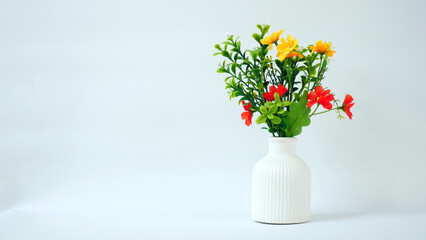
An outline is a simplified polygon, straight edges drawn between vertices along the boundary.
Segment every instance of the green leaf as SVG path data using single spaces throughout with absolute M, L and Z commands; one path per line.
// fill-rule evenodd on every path
M 213 56 L 217 56 L 217 55 L 221 54 L 221 52 L 217 52 L 213 54 Z
M 284 101 L 282 102 L 284 107 L 287 106 L 288 106 L 292 103 L 288 101 Z
M 325 68 L 327 64 L 327 54 L 325 59 L 326 60 L 324 60 L 322 65 L 321 68 Z
M 239 54 L 235 54 L 233 60 L 234 58 L 235 63 L 240 57 L 237 55 Z
M 255 59 L 256 59 L 259 53 L 257 52 L 259 51 L 249 51 L 252 58 Z
M 284 130 L 286 138 L 287 137 L 291 137 L 299 135 L 302 131 L 302 127 L 307 126 L 311 123 L 310 122 L 309 114 L 311 110 L 310 108 L 306 106 L 307 102 L 307 90 L 301 97 L 299 102 L 295 101 L 291 102 L 289 109 L 289 111 L 285 112 L 284 122 L 286 126 L 285 131 Z
M 264 35 L 269 31 L 270 25 L 265 25 L 263 29 L 264 30 L 260 30 L 262 31 L 262 35 Z
M 275 105 L 275 104 L 271 102 L 267 102 L 266 104 L 265 102 L 265 106 L 268 108 L 270 108 Z
M 260 43 L 261 37 L 259 34 L 255 33 L 251 36 L 256 40 L 256 41 Z
M 240 95 L 241 93 L 238 91 L 234 91 L 232 94 L 233 99 L 234 98 Z
M 278 59 L 275 60 L 276 65 L 280 68 L 282 68 L 283 62 L 282 62 Z
M 268 114 L 275 114 L 277 112 L 278 108 L 278 106 L 276 105 L 274 105 L 268 110 Z
M 276 91 L 274 94 L 274 97 L 276 101 L 280 101 L 280 97 L 278 93 Z
M 230 56 L 228 51 L 225 50 L 221 52 L 222 56 L 227 57 L 229 58 Z
M 278 114 L 282 114 L 286 111 L 283 110 L 281 110 L 276 113 Z
M 222 67 L 216 70 L 218 71 L 216 72 L 221 73 L 226 73 L 227 72 L 225 68 Z
M 236 73 L 236 63 L 235 62 L 231 65 L 231 69 L 234 74 Z
M 268 111 L 267 111 L 266 107 L 262 106 L 260 108 L 260 112 L 263 114 L 267 114 Z
M 258 124 L 265 123 L 267 119 L 268 118 L 264 115 L 261 115 L 257 118 L 256 123 Z
M 275 118 L 271 119 L 272 123 L 275 124 L 280 124 L 281 122 L 281 118 L 277 117 L 273 117 Z
M 239 105 L 242 101 L 246 100 L 250 100 L 248 99 L 246 99 L 248 98 L 244 96 L 240 98 L 238 103 Z M 246 102 L 246 104 L 247 104 L 247 103 Z
M 272 120 L 275 116 L 272 114 L 267 114 L 267 118 Z
M 271 127 L 268 131 L 273 134 L 276 132 L 278 131 L 272 128 Z
M 222 50 L 219 44 L 216 44 L 215 47 L 217 50 L 222 51 Z

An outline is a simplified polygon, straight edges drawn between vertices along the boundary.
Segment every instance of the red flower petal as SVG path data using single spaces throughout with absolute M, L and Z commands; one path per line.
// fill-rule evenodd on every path
M 349 109 L 353 106 L 354 106 L 355 103 L 351 103 L 345 106 L 345 107 Z
M 284 93 L 288 91 L 288 89 L 287 89 L 282 85 L 278 85 L 278 87 L 277 91 L 280 97 L 281 97 L 285 94 Z
M 349 111 L 345 111 L 345 112 L 349 118 L 350 119 L 352 119 L 353 114 L 348 110 Z
M 329 102 L 326 102 L 322 103 L 322 105 L 324 108 L 329 110 L 332 109 L 332 104 Z
M 310 101 L 307 103 L 307 107 L 311 108 L 316 102 L 317 101 Z
M 250 102 L 246 102 L 248 103 L 246 105 L 245 101 L 242 101 L 244 110 L 248 111 L 249 109 L 250 111 L 251 106 L 252 106 Z
M 324 97 L 324 101 L 329 102 L 334 100 L 334 96 L 331 94 L 329 94 Z M 328 89 L 327 91 L 329 91 Z
M 267 92 L 263 94 L 263 97 L 268 101 L 272 101 L 276 98 L 274 98 L 273 93 Z
M 353 101 L 353 97 L 349 94 L 346 94 L 343 104 L 344 105 L 346 105 L 352 102 Z
M 353 115 L 352 113 L 350 109 L 350 108 L 354 106 L 355 103 L 353 103 L 353 97 L 351 95 L 347 94 L 346 95 L 342 106 L 344 111 L 348 116 L 351 120 Z
M 312 101 L 315 101 L 316 103 L 317 99 L 317 93 L 313 91 L 311 91 L 308 95 L 308 99 Z
M 269 93 L 270 91 L 273 95 L 277 90 L 278 89 L 274 86 L 270 86 L 269 89 Z
M 249 116 L 251 113 L 247 111 L 246 111 L 242 113 L 241 112 L 241 116 L 242 120 L 244 120 L 248 118 L 249 118 Z
M 318 86 L 316 88 L 315 86 L 315 91 L 319 97 L 320 96 L 323 94 L 324 90 L 322 86 Z
M 251 117 L 250 119 L 246 119 L 245 122 L 246 125 L 249 126 L 252 124 Z
M 329 89 L 325 91 L 324 92 L 322 95 L 325 96 L 327 95 L 332 91 Z
M 252 123 L 252 116 L 253 116 L 251 111 L 246 111 L 242 113 L 241 116 L 242 119 L 245 120 L 245 124 L 248 126 L 250 126 Z

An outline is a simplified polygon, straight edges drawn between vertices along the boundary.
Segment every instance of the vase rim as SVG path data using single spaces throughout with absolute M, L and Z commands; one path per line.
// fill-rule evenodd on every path
M 297 141 L 297 138 L 295 137 L 268 137 L 269 142 L 270 141 L 279 142 L 286 142 Z

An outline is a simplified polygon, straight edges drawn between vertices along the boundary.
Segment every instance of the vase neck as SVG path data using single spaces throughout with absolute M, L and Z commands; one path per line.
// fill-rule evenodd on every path
M 268 137 L 269 145 L 269 154 L 296 154 L 296 143 L 297 139 L 293 137 L 292 138 L 286 137 L 270 137 L 269 139 Z

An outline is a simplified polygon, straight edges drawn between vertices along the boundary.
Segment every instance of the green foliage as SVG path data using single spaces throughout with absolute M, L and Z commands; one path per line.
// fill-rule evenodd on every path
M 226 86 L 230 99 L 237 98 L 240 102 L 244 100 L 252 104 L 251 111 L 254 113 L 258 111 L 259 115 L 255 121 L 259 124 L 266 124 L 266 129 L 275 136 L 288 137 L 299 135 L 303 127 L 310 124 L 310 108 L 306 107 L 307 99 L 307 93 L 319 85 L 324 78 L 324 74 L 327 70 L 329 60 L 326 55 L 314 52 L 313 55 L 307 47 L 297 51 L 303 55 L 303 58 L 295 57 L 287 58 L 282 61 L 275 59 L 268 55 L 268 45 L 264 45 L 260 43 L 261 39 L 265 38 L 270 28 L 270 25 L 257 25 L 258 32 L 253 34 L 252 37 L 258 44 L 254 49 L 242 50 L 239 38 L 233 35 L 229 36 L 223 43 L 214 45 L 216 52 L 212 55 L 224 57 L 216 72 L 226 75 L 225 80 Z M 270 92 L 268 87 L 282 85 L 289 90 L 285 94 L 281 96 L 277 93 L 274 94 L 275 101 L 271 102 L 267 102 L 263 96 L 266 92 Z
M 265 123 L 268 124 L 269 128 L 269 132 L 273 133 L 283 134 L 284 126 L 282 123 L 285 111 L 284 108 L 290 105 L 290 101 L 281 101 L 279 96 L 277 92 L 275 95 L 275 101 L 273 102 L 267 102 L 259 108 L 260 112 L 261 115 L 257 118 L 256 122 L 259 124 Z
M 267 116 L 262 114 L 262 115 L 259 116 L 256 121 L 258 124 L 265 123 L 267 119 Z
M 286 127 L 284 132 L 286 137 L 293 137 L 299 135 L 302 131 L 302 127 L 310 125 L 310 118 L 309 114 L 311 110 L 307 105 L 307 96 L 308 94 L 306 90 L 305 93 L 301 96 L 299 101 L 294 101 L 290 104 L 289 111 L 284 113 L 284 122 Z
M 260 35 L 256 33 L 255 32 L 252 36 L 256 41 L 260 43 L 261 38 L 262 39 Z

